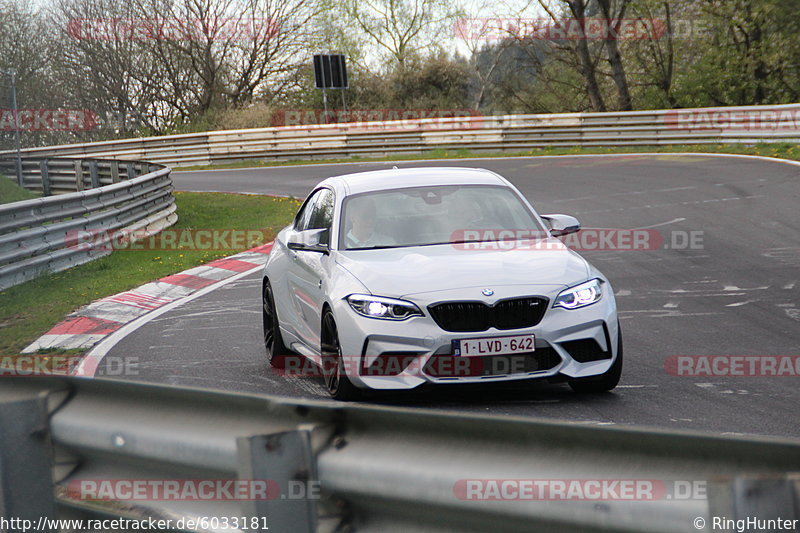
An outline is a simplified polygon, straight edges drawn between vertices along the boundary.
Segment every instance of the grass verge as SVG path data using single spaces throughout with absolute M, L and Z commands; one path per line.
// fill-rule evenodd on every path
M 0 204 L 3 204 L 31 199 L 39 197 L 40 195 L 18 186 L 13 180 L 1 175 L 0 176 Z
M 535 156 L 600 154 L 671 153 L 692 152 L 755 155 L 793 160 L 800 160 L 800 145 L 788 143 L 760 143 L 754 145 L 726 144 L 670 145 L 637 146 L 631 147 L 581 147 L 559 148 L 540 148 L 516 152 L 477 152 L 469 150 L 454 150 L 436 149 L 417 154 L 374 158 L 357 156 L 343 159 L 274 161 L 251 160 L 225 164 L 192 166 L 178 168 L 174 171 L 208 170 L 300 165 L 342 163 L 440 159 L 464 159 L 480 157 L 499 158 Z
M 119 250 L 105 257 L 65 271 L 44 276 L 0 292 L 0 355 L 15 354 L 74 310 L 97 299 L 130 289 L 154 280 L 243 250 L 223 251 L 193 249 L 184 245 L 172 250 Z M 179 220 L 171 229 L 215 230 L 263 230 L 267 236 L 272 235 L 291 221 L 299 205 L 299 200 L 251 195 L 212 193 L 175 193 Z M 253 242 L 244 247 L 256 246 L 262 242 Z

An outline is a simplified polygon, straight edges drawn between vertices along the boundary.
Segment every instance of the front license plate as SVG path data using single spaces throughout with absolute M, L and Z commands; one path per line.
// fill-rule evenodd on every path
M 491 337 L 487 338 L 452 340 L 453 355 L 458 356 L 480 356 L 501 355 L 531 352 L 535 350 L 535 335 L 521 335 L 519 336 Z

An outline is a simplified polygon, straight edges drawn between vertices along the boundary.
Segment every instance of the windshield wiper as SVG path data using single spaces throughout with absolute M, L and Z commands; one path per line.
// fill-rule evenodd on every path
M 441 242 L 425 243 L 402 244 L 398 245 L 378 245 L 365 247 L 351 248 L 347 248 L 346 251 L 357 250 L 385 249 L 390 248 L 419 247 L 427 246 L 448 245 L 472 243 L 495 242 L 503 241 L 503 239 L 472 239 L 470 240 L 458 240 Z
M 470 240 L 457 240 L 442 242 L 426 243 L 422 243 L 411 245 L 412 246 L 424 246 L 447 245 L 471 243 L 494 242 L 500 241 L 497 239 L 491 240 L 487 239 L 474 239 Z
M 493 242 L 497 242 L 501 239 L 471 239 L 469 240 L 458 240 L 450 241 L 446 243 L 438 243 L 441 244 L 461 244 L 470 243 Z
M 361 247 L 351 248 L 347 248 L 346 251 L 359 250 L 366 250 L 381 249 L 396 248 L 401 246 L 395 245 L 372 245 L 374 246 Z

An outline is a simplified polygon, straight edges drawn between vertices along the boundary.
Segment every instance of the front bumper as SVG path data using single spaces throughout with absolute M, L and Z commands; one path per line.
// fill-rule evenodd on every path
M 412 389 L 426 383 L 472 383 L 544 378 L 561 375 L 571 378 L 589 377 L 602 374 L 608 370 L 617 356 L 618 327 L 616 305 L 609 285 L 601 301 L 583 308 L 572 310 L 552 307 L 553 293 L 516 295 L 499 294 L 498 299 L 511 296 L 543 296 L 549 299 L 548 309 L 537 326 L 510 330 L 489 329 L 481 332 L 451 332 L 441 329 L 426 310 L 430 302 L 409 298 L 421 308 L 425 316 L 399 321 L 380 320 L 364 317 L 354 312 L 346 301 L 335 302 L 334 309 L 346 373 L 357 387 L 384 390 Z M 523 355 L 480 357 L 458 357 L 452 355 L 452 340 L 535 334 L 535 350 Z

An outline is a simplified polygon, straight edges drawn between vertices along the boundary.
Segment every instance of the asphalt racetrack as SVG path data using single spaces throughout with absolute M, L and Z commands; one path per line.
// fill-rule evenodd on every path
M 526 195 L 540 213 L 565 213 L 577 216 L 585 228 L 650 228 L 664 239 L 654 250 L 589 250 L 581 253 L 610 278 L 615 290 L 625 342 L 625 367 L 621 384 L 613 393 L 596 396 L 574 394 L 567 385 L 536 382 L 447 388 L 378 396 L 373 401 L 417 408 L 563 419 L 577 423 L 635 425 L 702 430 L 725 434 L 756 434 L 800 437 L 800 376 L 750 377 L 673 375 L 666 364 L 676 356 L 800 356 L 800 166 L 754 159 L 667 154 L 650 155 L 526 158 L 299 166 L 172 173 L 177 190 L 265 193 L 304 197 L 319 180 L 332 175 L 396 166 L 461 166 L 489 168 L 508 178 Z M 321 379 L 278 376 L 267 365 L 262 339 L 260 308 L 260 278 L 258 272 L 235 281 L 159 316 L 122 340 L 106 357 L 131 357 L 138 361 L 138 375 L 129 379 L 206 388 L 328 400 Z

